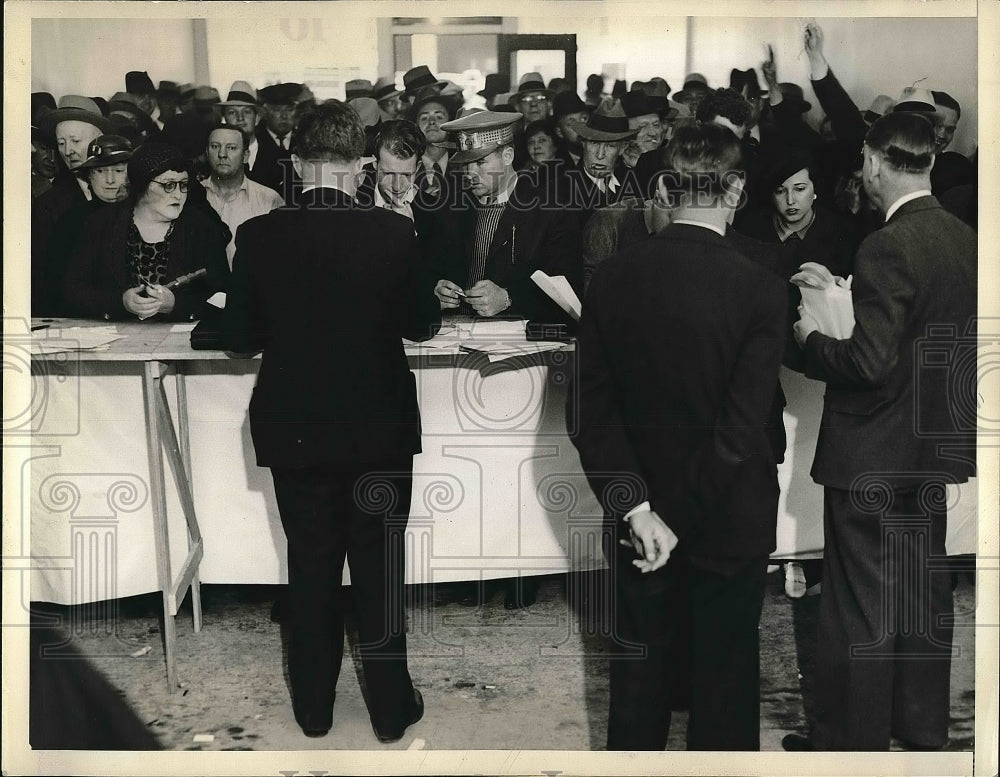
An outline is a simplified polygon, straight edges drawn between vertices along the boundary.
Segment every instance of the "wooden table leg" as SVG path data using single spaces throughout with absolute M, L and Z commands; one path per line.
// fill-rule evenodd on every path
M 175 365 L 175 382 L 177 398 L 177 416 L 180 454 L 187 478 L 188 488 L 193 500 L 193 482 L 190 449 L 190 432 L 187 408 L 186 387 L 186 376 L 183 370 L 183 363 L 178 361 Z M 194 632 L 200 632 L 202 625 L 202 612 L 200 592 L 200 577 L 196 568 L 191 579 L 191 588 Z M 195 539 L 189 530 L 189 541 Z
M 168 686 L 173 691 L 177 686 L 176 657 L 176 627 L 171 607 L 172 579 L 162 450 L 159 425 L 158 396 L 159 388 L 157 384 L 161 377 L 159 364 L 148 360 L 144 365 L 143 381 L 146 434 L 150 476 L 150 493 L 152 502 L 156 556 L 157 577 L 163 600 L 163 624 Z

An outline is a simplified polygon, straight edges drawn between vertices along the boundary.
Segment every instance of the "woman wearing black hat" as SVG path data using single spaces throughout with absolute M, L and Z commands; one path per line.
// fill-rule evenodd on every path
M 72 315 L 110 319 L 147 318 L 157 316 L 165 320 L 189 320 L 201 317 L 209 308 L 206 300 L 216 292 L 225 290 L 229 273 L 225 250 L 229 234 L 198 208 L 185 207 L 189 185 L 195 184 L 182 151 L 170 145 L 150 141 L 138 149 L 128 162 L 129 199 L 98 211 L 86 220 L 63 283 L 63 295 Z M 203 270 L 202 274 L 187 283 L 173 285 L 179 278 Z

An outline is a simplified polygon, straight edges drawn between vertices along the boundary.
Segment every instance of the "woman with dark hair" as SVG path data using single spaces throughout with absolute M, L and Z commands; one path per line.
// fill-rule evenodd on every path
M 225 250 L 229 233 L 219 221 L 206 215 L 201 208 L 185 207 L 192 180 L 187 161 L 179 148 L 151 141 L 138 148 L 127 164 L 130 198 L 92 214 L 85 223 L 63 282 L 63 296 L 71 315 L 112 319 L 159 317 L 164 320 L 190 320 L 201 317 L 208 307 L 207 298 L 226 288 L 229 272 Z M 203 271 L 193 279 L 173 286 L 179 278 Z
M 555 124 L 549 119 L 543 119 L 531 123 L 525 128 L 524 139 L 527 155 L 523 169 L 531 171 L 539 169 L 543 163 L 562 159 L 566 156 L 561 140 L 556 133 Z

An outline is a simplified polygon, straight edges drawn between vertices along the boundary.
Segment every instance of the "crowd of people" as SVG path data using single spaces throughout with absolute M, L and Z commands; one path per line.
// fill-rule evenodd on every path
M 591 76 L 583 99 L 572 83 L 528 72 L 513 86 L 497 73 L 486 78 L 483 108 L 465 106 L 462 91 L 421 64 L 405 73 L 401 90 L 390 79 L 349 81 L 345 100 L 317 101 L 303 84 L 234 82 L 223 100 L 215 88 L 153 81 L 134 71 L 111 99 L 32 95 L 32 314 L 109 319 L 193 320 L 204 316 L 213 293 L 227 291 L 224 340 L 233 351 L 265 353 L 249 416 L 259 465 L 270 467 L 289 546 L 289 673 L 296 719 L 310 737 L 329 731 L 343 641 L 336 595 L 345 555 L 351 559 L 372 725 L 381 741 L 395 741 L 424 711 L 406 668 L 401 558 L 414 454 L 420 451 L 419 412 L 399 338 L 431 338 L 445 313 L 575 325 L 530 276 L 537 270 L 565 278 L 585 301 L 579 333 L 578 449 L 608 519 L 618 639 L 645 646 L 644 657 L 612 661 L 609 749 L 663 749 L 673 704 L 689 704 L 691 749 L 759 748 L 757 632 L 768 555 L 774 550 L 778 487 L 774 469 L 785 453 L 780 364 L 827 382 L 828 393 L 813 475 L 826 488 L 819 705 L 814 737 L 789 747 L 886 750 L 892 735 L 920 748 L 946 744 L 950 589 L 912 581 L 943 548 L 944 508 L 927 493 L 973 474 L 966 456 L 944 457 L 914 429 L 914 417 L 948 418 L 948 394 L 915 400 L 913 348 L 930 323 L 965 331 L 975 312 L 976 163 L 949 148 L 962 112 L 948 93 L 909 86 L 862 109 L 846 92 L 825 60 L 822 28 L 810 23 L 803 32 L 812 89 L 827 119 L 818 131 L 804 119 L 811 107 L 800 85 L 781 81 L 773 53 L 756 69 L 733 69 L 728 86 L 714 88 L 693 72 L 676 93 L 662 77 L 603 92 L 604 78 Z M 854 281 L 855 334 L 835 341 L 804 314 L 791 278 L 806 261 Z M 886 571 L 879 523 L 858 496 L 861 481 L 877 472 L 903 512 L 929 516 L 929 545 L 907 540 L 904 570 Z M 887 587 L 899 612 L 918 612 L 933 624 L 927 633 L 899 639 L 884 598 Z M 378 472 L 395 498 L 382 508 L 359 497 L 358 484 Z M 350 359 L 316 356 L 316 343 L 335 343 L 349 328 L 359 339 Z M 850 651 L 874 644 L 885 649 L 858 660 Z M 520 588 L 511 606 L 529 604 L 535 593 Z

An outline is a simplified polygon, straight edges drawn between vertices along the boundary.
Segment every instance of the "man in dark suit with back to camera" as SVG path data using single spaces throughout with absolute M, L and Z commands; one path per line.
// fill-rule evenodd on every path
M 852 292 L 855 324 L 851 338 L 839 340 L 823 335 L 805 313 L 793 327 L 805 352 L 805 375 L 826 381 L 825 405 L 811 476 L 824 487 L 825 551 L 816 674 L 816 721 L 810 740 L 790 733 L 783 742 L 786 749 L 885 751 L 894 736 L 911 749 L 939 749 L 948 742 L 952 596 L 949 570 L 945 567 L 946 485 L 966 482 L 975 472 L 976 395 L 975 340 L 977 245 L 975 232 L 942 208 L 931 194 L 930 175 L 935 153 L 934 125 L 923 116 L 906 112 L 889 114 L 872 124 L 864 143 L 863 183 L 866 192 L 886 215 L 886 224 L 863 241 L 855 262 Z
M 663 750 L 668 740 L 671 711 L 686 703 L 675 686 L 676 664 L 689 660 L 691 693 L 687 745 L 690 750 L 759 750 L 759 626 L 768 554 L 774 550 L 778 493 L 775 447 L 767 430 L 785 341 L 785 290 L 781 281 L 742 254 L 724 233 L 742 194 L 739 141 L 729 129 L 708 124 L 680 127 L 667 148 L 673 190 L 684 194 L 669 226 L 600 264 L 587 290 L 578 342 L 579 398 L 576 445 L 586 474 L 605 511 L 606 553 L 614 584 L 614 629 L 618 647 L 631 652 L 611 658 L 608 750 Z
M 439 306 L 420 262 L 411 221 L 383 209 L 360 210 L 352 202 L 366 136 L 355 111 L 343 103 L 326 103 L 301 121 L 291 157 L 304 186 L 298 206 L 281 208 L 242 223 L 237 233 L 233 280 L 228 293 L 224 327 L 227 348 L 240 353 L 263 350 L 263 359 L 250 406 L 250 426 L 259 466 L 271 467 L 278 507 L 288 543 L 289 595 L 289 674 L 295 718 L 307 736 L 323 736 L 331 728 L 336 684 L 342 661 L 344 629 L 340 589 L 345 556 L 349 559 L 369 714 L 375 734 L 382 743 L 396 741 L 423 715 L 423 703 L 408 674 L 403 601 L 404 535 L 410 505 L 413 455 L 421 451 L 415 380 L 408 367 L 401 338 L 420 340 L 433 336 L 440 319 Z

